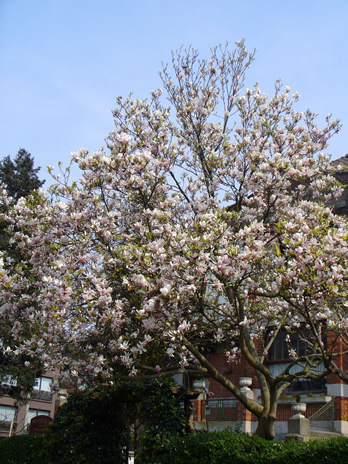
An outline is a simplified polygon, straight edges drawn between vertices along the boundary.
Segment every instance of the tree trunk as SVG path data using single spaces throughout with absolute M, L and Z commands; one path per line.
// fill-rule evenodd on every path
M 271 440 L 275 438 L 274 423 L 274 417 L 269 416 L 271 415 L 265 416 L 261 415 L 258 419 L 258 425 L 256 430 L 253 434 L 259 436 L 268 440 Z

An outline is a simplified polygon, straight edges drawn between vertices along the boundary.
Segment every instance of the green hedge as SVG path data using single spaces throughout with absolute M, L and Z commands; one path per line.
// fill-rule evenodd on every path
M 44 435 L 22 435 L 20 436 L 16 436 L 9 438 L 0 439 L 0 464 L 34 464 L 43 463 L 48 464 L 46 459 L 44 456 Z
M 173 437 L 166 445 L 166 449 L 157 450 L 157 455 L 153 457 L 153 464 L 271 464 L 335 464 L 348 462 L 348 441 L 345 437 L 321 441 L 315 440 L 307 443 L 267 441 L 258 437 L 241 434 L 233 434 L 229 432 L 201 432 L 196 434 L 183 437 Z M 143 464 L 139 460 L 137 464 Z
M 319 441 L 315 440 L 307 443 L 267 441 L 257 437 L 251 437 L 247 435 L 228 432 L 200 432 L 192 435 L 182 436 L 174 436 L 166 440 L 164 448 L 158 447 L 152 451 L 151 464 L 307 464 L 342 464 L 348 462 L 348 439 L 344 437 Z M 35 464 L 39 463 L 52 464 L 51 459 L 45 454 L 46 440 L 45 436 L 37 435 L 24 435 L 0 440 L 0 464 Z M 137 464 L 142 464 L 149 461 L 144 457 L 136 460 Z M 72 462 L 67 454 L 65 459 L 61 456 L 59 462 Z M 116 456 L 114 460 L 105 461 L 119 464 L 120 460 Z M 82 462 L 96 462 L 91 455 L 91 459 Z M 102 458 L 99 462 L 103 463 Z
M 348 438 L 343 437 L 326 440 L 314 440 L 303 444 L 292 441 L 288 442 L 284 448 L 283 452 L 277 458 L 273 463 L 280 464 L 325 464 L 341 464 L 348 462 Z

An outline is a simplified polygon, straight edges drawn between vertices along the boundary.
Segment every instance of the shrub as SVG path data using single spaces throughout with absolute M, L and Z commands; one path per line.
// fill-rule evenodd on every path
M 221 464 L 221 462 L 225 462 L 229 464 L 242 464 L 264 462 L 269 462 L 276 452 L 273 448 L 273 443 L 262 439 L 258 437 L 254 437 L 244 434 L 237 434 L 226 431 L 222 432 L 199 432 L 195 434 L 182 437 L 172 437 L 166 449 L 158 453 L 153 460 L 153 464 Z
M 345 462 L 348 454 L 348 440 L 344 437 L 321 441 L 315 440 L 305 443 L 300 443 L 292 441 L 286 443 L 274 441 L 268 441 L 258 437 L 241 434 L 236 434 L 226 432 L 200 432 L 193 435 L 172 437 L 166 444 L 166 449 L 157 448 L 157 452 L 152 461 L 153 464 L 219 464 L 223 462 L 227 464 L 310 464 L 336 464 Z M 138 464 L 144 464 L 141 460 Z
M 159 440 L 154 442 L 155 446 L 147 454 L 143 450 L 137 457 L 137 464 L 219 464 L 223 463 L 231 464 L 338 464 L 346 462 L 348 454 L 348 439 L 343 437 L 319 441 L 314 440 L 307 443 L 269 441 L 256 437 L 223 431 L 225 432 L 199 432 L 195 434 L 185 435 L 166 436 L 163 446 L 158 446 Z M 89 434 L 89 444 L 82 437 L 77 446 L 71 448 L 72 441 L 66 437 L 66 445 L 59 440 L 62 436 L 60 431 L 53 441 L 52 436 L 32 435 L 17 436 L 0 440 L 0 464 L 36 464 L 40 462 L 47 464 L 54 464 L 58 463 L 67 464 L 72 463 L 77 464 L 88 463 L 119 464 L 127 462 L 125 453 L 117 454 L 117 448 L 112 450 L 111 429 L 104 438 L 108 442 L 108 446 L 98 452 L 94 448 L 96 443 L 101 444 L 99 436 L 100 431 L 92 430 Z M 46 446 L 47 439 L 52 448 L 50 458 L 47 454 Z
M 287 443 L 283 453 L 275 462 L 275 464 L 314 464 L 338 464 L 347 462 L 348 450 L 348 439 L 344 437 L 340 437 L 327 440 L 315 440 L 305 443 L 298 443 L 294 441 L 291 441 Z
M 126 409 L 124 404 L 116 403 L 112 392 L 88 392 L 70 395 L 66 404 L 59 409 L 45 439 L 47 461 L 53 464 L 102 464 L 127 463 L 128 449 L 128 430 L 126 422 Z
M 0 464 L 36 464 L 43 462 L 48 463 L 44 456 L 44 435 L 21 435 L 3 439 L 0 440 Z
M 137 384 L 141 391 L 142 397 L 141 405 L 142 411 L 142 430 L 140 440 L 140 445 L 136 455 L 136 460 L 142 464 L 152 464 L 154 458 L 161 450 L 166 448 L 173 435 L 183 436 L 186 432 L 187 418 L 179 400 L 174 395 L 172 391 L 174 384 L 167 379 L 159 380 L 159 379 Z

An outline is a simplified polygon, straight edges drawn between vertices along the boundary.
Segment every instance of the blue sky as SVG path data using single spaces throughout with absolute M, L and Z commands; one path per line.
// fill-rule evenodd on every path
M 158 74 L 162 62 L 169 62 L 171 50 L 190 44 L 207 57 L 212 46 L 229 41 L 231 45 L 244 37 L 249 50 L 256 48 L 256 59 L 249 73 L 248 84 L 259 83 L 262 91 L 270 93 L 277 77 L 302 95 L 297 109 L 310 109 L 323 117 L 330 112 L 344 124 L 342 130 L 332 141 L 328 150 L 335 159 L 348 152 L 348 108 L 347 99 L 348 67 L 348 0 L 299 0 L 278 1 L 246 0 L 242 1 L 212 0 L 86 0 L 0 0 L 0 157 L 15 155 L 20 147 L 28 149 L 35 158 L 35 164 L 42 167 L 39 175 L 50 183 L 46 165 L 69 164 L 70 153 L 81 147 L 96 151 L 113 128 L 112 110 L 117 96 L 133 93 L 136 98 L 146 98 L 151 90 L 162 86 Z

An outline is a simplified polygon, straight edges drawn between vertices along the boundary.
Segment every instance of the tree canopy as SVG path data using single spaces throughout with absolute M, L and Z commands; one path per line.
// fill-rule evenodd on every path
M 13 162 L 9 156 L 6 156 L 0 163 L 0 183 L 4 185 L 7 190 L 9 196 L 10 196 L 16 201 L 22 197 L 26 197 L 34 191 L 42 187 L 45 182 L 40 180 L 37 175 L 40 170 L 40 167 L 34 168 L 34 159 L 31 154 L 24 149 L 20 148 Z
M 198 52 L 191 48 L 173 54 L 171 66 L 164 66 L 161 76 L 170 107 L 163 106 L 161 89 L 152 91 L 149 101 L 119 97 L 114 111 L 115 129 L 107 139 L 107 148 L 92 154 L 83 149 L 72 156 L 83 173 L 78 183 L 60 182 L 53 188 L 51 198 L 44 195 L 33 206 L 28 199 L 20 199 L 7 217 L 14 231 L 13 239 L 25 254 L 27 263 L 16 264 L 4 258 L 1 273 L 1 315 L 12 323 L 18 351 L 39 355 L 47 367 L 60 369 L 63 382 L 79 387 L 96 382 L 111 382 L 131 376 L 139 378 L 167 375 L 181 371 L 214 378 L 232 392 L 259 420 L 258 434 L 272 439 L 278 397 L 290 383 L 300 378 L 323 378 L 329 371 L 333 358 L 325 349 L 322 337 L 327 326 L 342 327 L 348 323 L 342 301 L 346 296 L 347 268 L 347 221 L 333 214 L 325 203 L 341 194 L 325 151 L 329 140 L 341 126 L 328 116 L 323 128 L 319 128 L 311 111 L 297 111 L 299 95 L 277 79 L 273 96 L 266 96 L 256 84 L 252 89 L 244 88 L 245 74 L 254 58 L 254 53 L 248 53 L 242 40 L 232 52 L 228 47 L 214 47 L 210 59 L 200 59 Z M 219 344 L 231 365 L 242 355 L 256 371 L 263 403 L 246 398 L 227 375 L 217 371 L 209 361 L 208 347 Z M 289 345 L 290 362 L 278 376 L 273 375 L 267 363 L 267 356 L 279 333 L 284 331 L 289 335 L 303 326 L 309 330 L 306 353 L 299 353 Z M 26 276 L 25 265 L 30 265 L 30 276 Z

